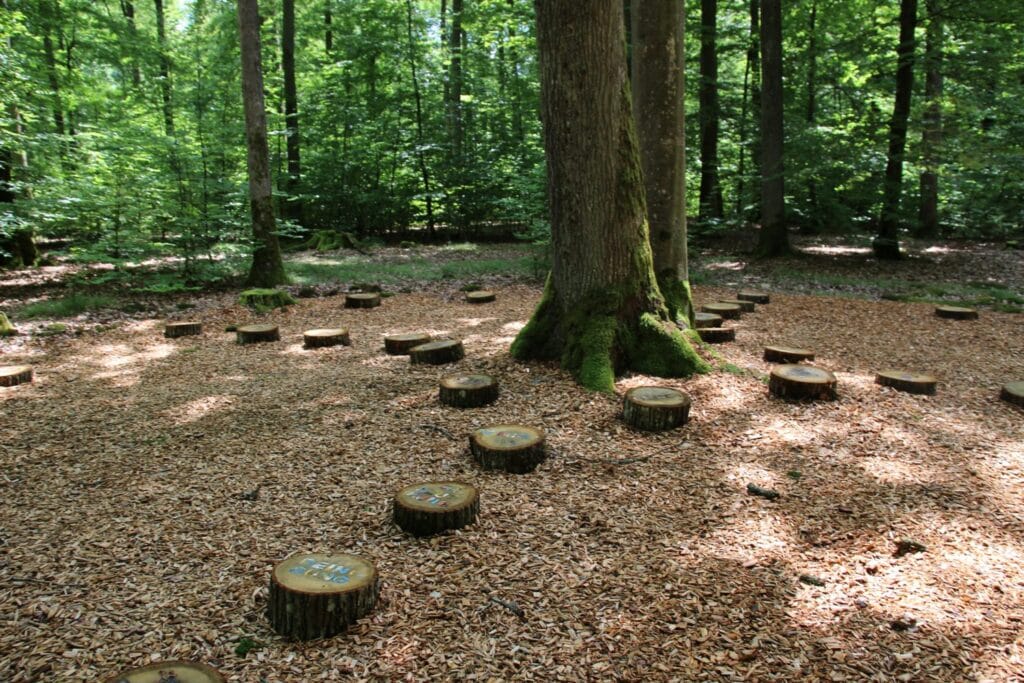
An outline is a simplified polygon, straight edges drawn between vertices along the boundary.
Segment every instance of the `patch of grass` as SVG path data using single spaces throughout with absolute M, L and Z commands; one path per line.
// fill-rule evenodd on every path
M 399 263 L 371 263 L 357 257 L 312 261 L 293 261 L 286 264 L 286 269 L 291 280 L 297 284 L 319 284 L 369 281 L 385 284 L 394 284 L 407 281 L 435 281 L 447 279 L 467 279 L 491 275 L 515 275 L 530 278 L 533 274 L 531 257 L 524 256 L 519 258 L 466 260 L 437 263 L 424 258 L 415 258 Z
M 56 318 L 74 317 L 82 313 L 115 307 L 118 302 L 114 297 L 103 295 L 75 292 L 64 297 L 32 303 L 23 307 L 19 313 L 19 317 L 25 319 Z
M 786 472 L 788 477 L 794 480 L 799 480 L 802 476 L 801 471 L 797 470 L 791 470 Z
M 477 244 L 470 242 L 464 242 L 462 243 L 454 243 L 442 246 L 440 251 L 467 252 L 476 252 L 479 248 Z
M 244 636 L 239 639 L 235 649 L 235 654 L 241 657 L 245 657 L 250 651 L 257 651 L 264 648 L 264 644 L 254 639 L 247 636 Z
M 67 331 L 67 325 L 60 323 L 50 323 L 36 333 L 39 336 L 51 336 L 61 334 Z
M 738 376 L 744 376 L 748 374 L 746 370 L 734 364 L 727 362 L 723 362 L 718 366 L 721 371 L 730 374 Z

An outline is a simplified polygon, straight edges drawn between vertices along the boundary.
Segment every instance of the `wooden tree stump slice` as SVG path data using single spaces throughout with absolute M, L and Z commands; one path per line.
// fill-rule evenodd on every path
M 802 361 L 810 361 L 815 359 L 815 352 L 805 349 L 781 346 L 765 346 L 763 356 L 764 360 L 775 363 L 798 363 Z
M 698 328 L 697 333 L 703 341 L 712 344 L 724 343 L 734 341 L 736 334 L 735 328 L 719 327 L 711 327 L 707 328 Z
M 465 298 L 468 303 L 479 304 L 493 302 L 496 300 L 496 296 L 494 292 L 484 290 L 475 291 L 466 293 Z
M 431 341 L 431 335 L 426 333 L 409 333 L 405 334 L 387 335 L 384 339 L 384 344 L 385 352 L 390 355 L 408 355 L 411 348 L 427 343 Z
M 1003 386 L 1000 393 L 1000 398 L 1017 406 L 1024 407 L 1024 381 L 1018 381 L 1009 383 Z
M 742 310 L 738 304 L 718 303 L 705 304 L 701 307 L 704 312 L 711 313 L 718 315 L 725 319 L 741 319 Z
M 393 506 L 393 514 L 395 523 L 406 532 L 416 536 L 426 536 L 464 527 L 475 522 L 479 509 L 479 493 L 475 487 L 461 482 L 445 481 L 443 482 L 426 482 L 407 486 L 399 490 L 394 499 Z
M 832 400 L 836 398 L 836 390 L 837 382 L 835 376 L 831 372 L 812 366 L 787 364 L 776 366 L 771 370 L 769 382 L 769 390 L 772 395 L 785 399 L 796 400 L 815 400 L 819 399 Z
M 363 292 L 361 293 L 351 293 L 346 295 L 344 307 L 349 308 L 371 308 L 380 306 L 381 302 L 381 297 L 379 293 L 373 292 Z
M 969 308 L 953 306 L 937 306 L 934 313 L 939 317 L 943 318 L 961 320 L 972 320 L 979 318 L 977 310 Z
M 224 683 L 225 677 L 214 669 L 206 665 L 198 663 L 181 661 L 166 661 L 152 664 L 127 671 L 112 678 L 106 679 L 106 683 Z
M 202 324 L 198 322 L 190 322 L 170 322 L 165 325 L 164 337 L 169 338 L 174 338 L 198 335 L 202 334 Z
M 0 386 L 5 387 L 12 387 L 33 381 L 33 367 L 25 365 L 18 366 L 8 366 L 0 367 Z
M 349 332 L 346 328 L 325 328 L 309 330 L 303 333 L 304 346 L 307 348 L 319 348 L 330 347 L 338 345 L 343 345 L 347 346 L 351 344 Z
M 694 324 L 696 328 L 710 328 L 721 327 L 723 320 L 722 316 L 716 314 L 704 312 L 696 312 L 694 315 Z
M 742 290 L 737 293 L 736 299 L 753 302 L 757 304 L 767 304 L 770 302 L 770 298 L 769 294 L 761 291 L 753 290 Z
M 409 352 L 412 364 L 430 364 L 437 365 L 455 362 L 464 358 L 464 350 L 462 342 L 457 340 L 439 340 L 412 347 Z
M 730 300 L 723 300 L 717 303 L 730 304 L 739 306 L 740 310 L 745 313 L 748 312 L 754 312 L 756 309 L 756 304 L 751 301 L 736 299 Z
M 347 554 L 296 554 L 277 564 L 271 574 L 267 611 L 268 618 L 275 631 L 281 635 L 299 640 L 326 638 L 337 634 L 373 609 L 378 595 L 379 584 L 375 566 L 363 558 Z
M 542 430 L 522 425 L 496 425 L 475 430 L 470 437 L 470 449 L 477 463 L 485 470 L 501 470 L 512 473 L 520 474 L 532 472 L 545 458 L 545 436 Z
M 439 400 L 442 404 L 462 408 L 480 407 L 495 402 L 499 396 L 499 389 L 496 380 L 490 376 L 482 374 L 473 374 L 469 375 L 454 375 L 443 377 L 439 383 Z
M 278 326 L 269 324 L 259 324 L 238 327 L 236 331 L 236 339 L 238 344 L 248 344 L 255 343 L 279 341 L 280 337 Z
M 685 394 L 674 389 L 652 386 L 643 386 L 630 389 L 624 397 L 623 410 L 623 419 L 634 428 L 646 431 L 659 431 L 670 430 L 687 422 L 691 402 L 690 398 Z
M 914 394 L 932 395 L 936 394 L 937 379 L 932 375 L 921 373 L 913 373 L 896 370 L 884 370 L 876 373 L 876 383 L 883 386 L 887 386 L 898 390 Z

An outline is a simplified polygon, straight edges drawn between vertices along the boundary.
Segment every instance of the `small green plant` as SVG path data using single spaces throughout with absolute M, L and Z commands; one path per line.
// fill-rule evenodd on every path
M 4 313 L 0 313 L 0 337 L 4 337 L 17 335 L 18 333 L 16 329 L 12 324 Z
M 115 307 L 117 303 L 116 299 L 107 295 L 85 294 L 76 292 L 64 297 L 41 301 L 26 305 L 19 313 L 20 317 L 25 319 L 58 318 L 73 317 L 86 312 Z
M 254 639 L 247 636 L 242 636 L 239 639 L 235 649 L 235 654 L 241 657 L 245 657 L 249 652 L 263 649 L 266 645 Z
M 67 325 L 60 323 L 50 323 L 43 327 L 37 334 L 37 336 L 52 336 L 61 334 L 67 331 Z
M 283 308 L 289 305 L 293 305 L 296 301 L 287 291 L 275 289 L 252 289 L 241 292 L 239 299 L 239 303 L 258 312 L 266 312 L 276 308 Z
M 794 480 L 798 480 L 802 477 L 802 473 L 798 470 L 791 470 L 786 472 L 787 476 Z

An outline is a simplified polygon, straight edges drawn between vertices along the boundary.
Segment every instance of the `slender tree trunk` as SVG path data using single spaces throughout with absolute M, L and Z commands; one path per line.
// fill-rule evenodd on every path
M 898 60 L 894 109 L 890 124 L 888 157 L 883 190 L 883 201 L 878 234 L 873 243 L 874 255 L 880 259 L 900 259 L 898 228 L 899 224 L 899 210 L 902 187 L 903 164 L 912 94 L 916 23 L 917 19 L 917 0 L 901 0 L 900 25 L 900 38 L 897 50 Z
M 329 56 L 333 50 L 332 7 L 333 0 L 325 0 L 324 9 L 324 45 L 325 51 Z
M 817 14 L 818 4 L 817 0 L 812 0 L 808 26 L 808 39 L 807 58 L 808 62 L 807 83 L 806 118 L 808 129 L 812 129 L 815 125 L 817 106 L 816 94 L 817 84 L 817 57 L 818 49 L 817 26 Z M 807 181 L 808 205 L 808 217 L 803 225 L 803 231 L 807 233 L 816 233 L 818 222 L 817 189 L 813 174 L 809 174 Z
M 761 138 L 760 123 L 762 94 L 760 52 L 760 0 L 750 0 L 749 6 L 750 18 L 750 41 L 747 52 L 750 68 L 751 79 L 750 100 L 752 115 L 750 119 L 753 129 L 748 137 L 751 168 L 748 175 L 753 179 L 751 190 L 749 219 L 756 222 L 760 220 L 761 194 Z
M 461 165 L 463 157 L 463 146 L 464 138 L 462 98 L 463 92 L 463 63 L 464 33 L 462 26 L 463 0 L 452 0 L 451 15 L 451 30 L 449 38 L 449 55 L 450 59 L 449 68 L 448 111 L 451 147 L 451 163 L 457 168 Z
M 257 0 L 237 0 L 238 20 L 241 47 L 242 85 L 248 155 L 249 194 L 255 247 L 246 285 L 256 287 L 273 287 L 286 281 L 274 219 L 265 106 L 264 101 L 260 38 L 260 20 Z
M 723 218 L 724 211 L 718 164 L 718 145 L 720 113 L 719 108 L 717 43 L 717 0 L 701 0 L 701 40 L 700 63 L 701 86 L 699 96 L 700 101 L 701 169 L 700 202 L 700 221 Z
M 655 274 L 671 318 L 692 321 L 692 304 L 688 284 L 685 188 L 684 49 L 685 0 L 631 0 L 631 18 L 633 53 L 631 82 L 635 117 L 644 182 L 650 238 Z
M 552 230 L 553 266 L 541 303 L 513 344 L 511 351 L 516 358 L 558 359 L 586 388 L 613 392 L 616 373 L 631 368 L 651 374 L 680 377 L 705 367 L 669 319 L 656 283 L 645 215 L 644 188 L 633 121 L 624 49 L 624 26 L 621 0 L 592 0 L 582 12 L 577 0 L 535 0 L 542 98 L 541 113 L 548 164 L 548 190 Z
M 168 137 L 174 137 L 175 131 L 172 97 L 171 70 L 171 64 L 168 52 L 165 28 L 164 0 L 154 0 L 159 54 L 161 95 L 162 99 L 165 134 Z
M 939 187 L 938 166 L 943 134 L 942 100 L 944 87 L 943 68 L 944 30 L 941 3 L 937 0 L 926 0 L 928 20 L 925 55 L 925 90 L 926 108 L 924 114 L 924 129 L 922 139 L 922 162 L 924 170 L 920 173 L 920 202 L 918 223 L 916 234 L 921 237 L 935 237 L 939 232 L 939 213 L 938 209 Z
M 782 23 L 781 0 L 761 0 L 761 45 L 762 67 L 761 120 L 761 155 L 762 171 L 761 194 L 761 227 L 757 250 L 759 255 L 769 257 L 788 253 L 790 249 L 785 215 L 783 150 L 784 146 L 783 92 L 782 75 Z
M 121 9 L 128 28 L 129 46 L 129 50 L 131 62 L 131 70 L 132 84 L 134 88 L 139 89 L 141 82 L 141 72 L 139 64 L 137 51 L 138 41 L 137 28 L 135 20 L 135 9 L 132 0 L 121 0 Z
M 65 123 L 59 76 L 55 55 L 54 45 L 47 28 L 43 36 L 44 56 L 49 84 L 53 99 L 53 119 L 56 131 L 62 138 L 66 133 Z
M 436 239 L 436 230 L 433 209 L 430 176 L 423 147 L 424 143 L 422 105 L 422 101 L 419 84 L 413 26 L 413 9 L 412 0 L 406 0 L 407 14 L 407 26 L 410 69 L 414 95 L 416 122 L 416 154 L 421 173 L 423 183 L 428 226 L 428 233 L 431 240 Z
M 286 149 L 287 159 L 287 176 L 286 191 L 288 196 L 285 200 L 285 215 L 293 221 L 301 225 L 303 221 L 303 202 L 299 196 L 301 180 L 299 123 L 295 67 L 295 0 L 283 0 L 282 43 L 282 61 L 284 81 L 284 98 L 287 145 Z

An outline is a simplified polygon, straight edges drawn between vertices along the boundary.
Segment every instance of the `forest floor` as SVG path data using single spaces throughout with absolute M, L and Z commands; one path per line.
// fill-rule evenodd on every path
M 659 435 L 633 432 L 619 419 L 621 397 L 586 393 L 554 366 L 512 362 L 506 350 L 539 299 L 540 286 L 521 277 L 467 270 L 419 285 L 396 281 L 379 309 L 343 310 L 340 296 L 309 297 L 282 311 L 256 315 L 238 306 L 231 292 L 149 305 L 142 312 L 83 314 L 59 334 L 35 334 L 54 321 L 19 324 L 25 334 L 0 342 L 3 364 L 32 363 L 36 382 L 0 392 L 0 681 L 90 681 L 158 659 L 195 659 L 213 665 L 234 681 L 408 680 L 841 681 L 1021 681 L 1024 670 L 1024 411 L 997 399 L 1002 383 L 1024 379 L 1024 314 L 1006 312 L 1024 279 L 1021 253 L 955 245 L 896 264 L 877 265 L 853 252 L 812 252 L 770 266 L 749 263 L 724 249 L 703 251 L 694 270 L 698 303 L 733 295 L 737 285 L 770 288 L 773 300 L 737 322 L 737 342 L 713 347 L 716 372 L 681 381 L 626 375 L 616 391 L 651 383 L 683 389 L 694 401 L 688 425 Z M 264 615 L 270 569 L 294 551 L 333 551 L 361 554 L 375 562 L 383 584 L 377 609 L 339 637 L 309 643 L 286 642 L 272 632 Z M 401 485 L 437 478 L 469 481 L 482 490 L 479 522 L 447 536 L 414 540 L 390 522 L 391 497 Z M 762 348 L 771 343 L 808 347 L 840 381 L 835 402 L 796 405 L 768 397 Z M 544 428 L 550 458 L 529 475 L 481 472 L 468 456 L 467 435 L 480 426 L 511 421 Z M 467 358 L 452 366 L 419 366 L 382 353 L 382 335 L 410 330 L 463 339 Z M 482 371 L 499 378 L 502 397 L 492 406 L 464 411 L 437 404 L 437 379 L 444 374 Z M 937 396 L 913 396 L 874 385 L 874 372 L 888 366 L 930 372 L 940 379 Z M 938 319 L 931 304 L 882 298 L 964 298 L 992 296 L 976 322 Z M 283 341 L 242 347 L 224 327 L 256 320 L 279 323 Z M 302 330 L 340 325 L 351 329 L 352 346 L 304 351 Z M 496 303 L 469 306 L 458 290 L 467 273 L 498 292 Z M 161 326 L 165 316 L 202 320 L 202 336 L 165 340 Z M 19 294 L 12 274 L 0 283 L 6 309 Z M 748 482 L 780 492 L 775 502 L 747 494 Z M 903 538 L 921 543 L 925 551 L 896 556 Z M 402 258 L 401 250 L 384 250 L 375 259 Z M 822 240 L 821 248 L 859 249 Z

